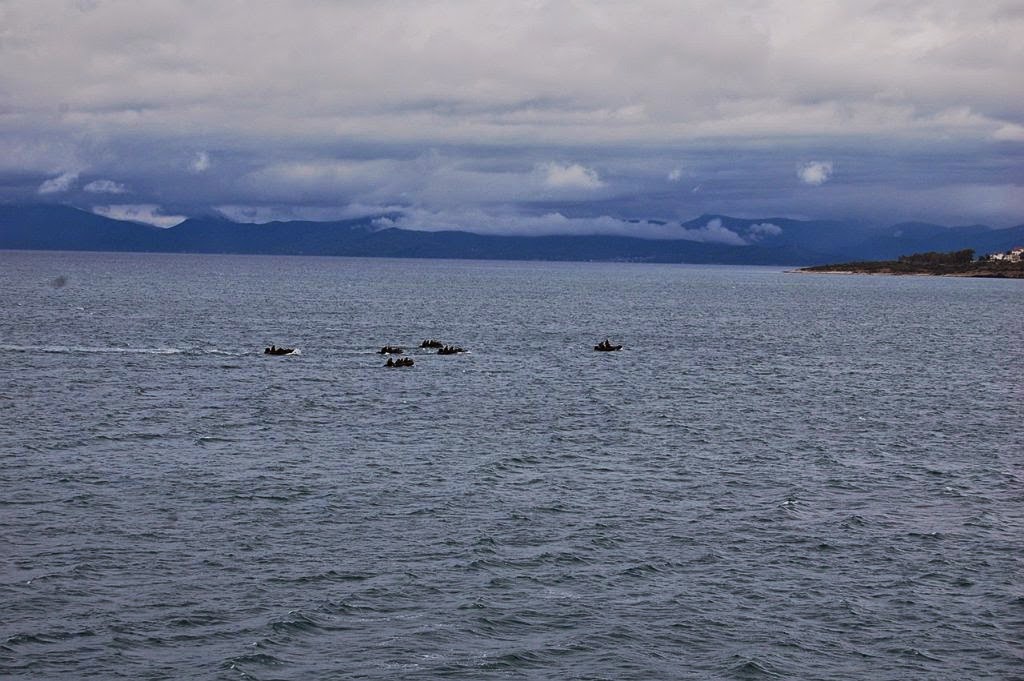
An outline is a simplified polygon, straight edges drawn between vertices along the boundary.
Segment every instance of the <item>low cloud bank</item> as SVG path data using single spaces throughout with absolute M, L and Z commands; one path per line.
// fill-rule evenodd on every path
M 393 206 L 355 203 L 343 206 L 295 206 L 285 205 L 255 206 L 233 204 L 216 206 L 215 210 L 228 219 L 236 223 L 265 224 L 270 222 L 299 221 L 324 222 L 378 216 L 387 213 L 399 212 L 402 208 Z
M 677 221 L 629 220 L 609 216 L 571 217 L 557 211 L 540 214 L 522 214 L 513 209 L 489 210 L 477 208 L 445 209 L 377 204 L 352 203 L 340 206 L 253 205 L 231 204 L 217 206 L 215 210 L 232 222 L 250 224 L 297 221 L 326 222 L 364 218 L 377 229 L 397 229 L 432 232 L 451 231 L 493 236 L 612 236 L 656 240 L 677 240 L 737 246 L 749 246 L 782 234 L 784 229 L 773 223 L 765 222 L 729 227 L 717 216 L 698 226 L 686 226 Z M 172 227 L 184 221 L 186 216 L 165 214 L 158 204 L 113 204 L 92 207 L 92 212 L 112 219 L 132 221 L 164 228 Z
M 682 240 L 743 246 L 751 243 L 737 233 L 723 226 L 721 219 L 713 219 L 700 228 L 687 228 L 676 222 L 664 223 L 645 221 L 629 221 L 607 216 L 574 218 L 555 212 L 539 215 L 495 214 L 477 210 L 455 211 L 431 211 L 420 209 L 406 209 L 399 217 L 381 217 L 373 222 L 379 228 L 397 228 L 422 231 L 462 231 L 486 235 L 519 236 L 593 235 L 620 236 L 656 240 Z
M 154 204 L 117 204 L 119 205 L 96 206 L 92 208 L 93 213 L 113 219 L 138 222 L 164 228 L 172 227 L 186 220 L 186 216 L 161 214 L 161 208 Z

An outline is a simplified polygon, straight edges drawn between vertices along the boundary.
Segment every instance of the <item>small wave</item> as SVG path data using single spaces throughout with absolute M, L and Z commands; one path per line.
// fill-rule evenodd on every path
M 218 436 L 202 436 L 195 439 L 194 442 L 196 445 L 201 446 L 208 444 L 229 443 L 237 442 L 237 439 Z
M 661 573 L 664 569 L 651 563 L 643 563 L 628 568 L 622 571 L 620 574 L 632 577 L 641 577 L 650 574 Z
M 120 442 L 132 440 L 152 440 L 165 438 L 167 434 L 161 433 L 152 433 L 138 432 L 136 433 L 126 433 L 121 435 L 113 436 L 104 434 L 96 436 L 96 439 L 101 441 Z
M 512 671 L 539 667 L 544 665 L 545 661 L 543 656 L 532 651 L 508 652 L 479 665 L 482 670 L 495 671 L 501 671 L 505 670 Z
M 934 662 L 942 662 L 942 659 L 934 655 L 914 647 L 908 647 L 902 648 L 897 647 L 889 649 L 889 652 L 906 658 L 915 659 L 922 659 Z
M 922 539 L 928 541 L 939 541 L 945 538 L 945 535 L 941 532 L 937 531 L 929 532 L 922 532 L 912 531 L 908 532 L 907 536 L 914 539 Z
M 562 551 L 558 552 L 544 552 L 529 561 L 533 565 L 553 564 L 578 564 L 587 563 L 586 559 L 570 551 Z
M 282 633 L 299 632 L 303 633 L 315 631 L 322 628 L 321 624 L 309 616 L 296 611 L 291 611 L 287 617 L 270 623 L 271 628 L 275 631 Z
M 757 660 L 751 659 L 744 659 L 734 655 L 734 659 L 740 659 L 730 668 L 730 676 L 734 678 L 743 679 L 751 679 L 780 678 L 782 675 L 770 668 L 767 664 Z
M 96 632 L 90 629 L 84 629 L 79 631 L 60 631 L 44 633 L 27 634 L 23 633 L 14 635 L 7 638 L 5 642 L 8 646 L 13 646 L 29 644 L 50 644 L 81 637 L 89 637 L 96 636 Z
M 321 582 L 339 582 L 364 581 L 372 576 L 370 573 L 346 572 L 341 572 L 331 569 L 324 572 L 293 577 L 280 577 L 270 578 L 267 582 L 274 583 L 299 584 L 313 584 Z
M 5 642 L 7 646 L 15 646 L 29 644 L 46 644 L 55 642 L 55 639 L 43 634 L 16 634 L 7 638 Z
M 286 661 L 266 653 L 252 653 L 231 658 L 225 662 L 225 668 L 234 669 L 241 665 L 276 666 L 282 665 L 287 663 Z
M 501 568 L 506 567 L 510 564 L 504 560 L 489 558 L 480 558 L 473 560 L 468 564 L 467 568 L 471 570 L 487 570 L 493 568 Z
M 843 520 L 840 524 L 840 526 L 845 528 L 860 527 L 868 525 L 868 520 L 862 516 L 857 514 L 855 514 Z
M 211 614 L 194 614 L 192 615 L 178 617 L 168 620 L 167 625 L 174 627 L 201 627 L 218 624 L 222 624 L 225 620 L 219 616 Z

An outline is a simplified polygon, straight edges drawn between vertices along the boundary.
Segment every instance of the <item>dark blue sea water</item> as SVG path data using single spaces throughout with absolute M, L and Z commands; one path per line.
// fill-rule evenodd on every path
M 2 252 L 0 273 L 0 677 L 9 679 L 1024 679 L 1024 283 L 1017 281 L 790 274 L 753 268 Z M 387 343 L 414 346 L 427 337 L 464 346 L 466 355 L 442 356 L 412 349 L 413 368 L 385 369 L 376 349 Z M 266 357 L 261 350 L 270 343 L 299 347 L 297 356 Z M 590 348 L 606 336 L 626 348 L 599 354 Z

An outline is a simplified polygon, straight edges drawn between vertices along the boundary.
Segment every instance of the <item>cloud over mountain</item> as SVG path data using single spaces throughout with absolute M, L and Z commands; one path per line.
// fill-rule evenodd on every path
M 435 211 L 413 210 L 391 217 L 378 219 L 375 223 L 377 227 L 398 227 L 404 229 L 427 231 L 468 231 L 477 234 L 539 236 L 588 235 L 625 236 L 646 239 L 669 239 L 742 246 L 750 243 L 735 232 L 723 226 L 721 219 L 715 217 L 699 228 L 687 228 L 678 223 L 665 223 L 646 221 L 628 221 L 606 216 L 573 218 L 556 212 L 539 215 L 524 215 L 512 213 L 497 213 L 478 210 L 457 210 Z
M 78 179 L 78 172 L 66 172 L 56 177 L 48 179 L 42 182 L 37 189 L 37 193 L 42 195 L 68 192 Z
M 98 206 L 93 207 L 93 213 L 117 220 L 125 220 L 153 225 L 166 228 L 179 224 L 185 220 L 187 216 L 177 215 L 167 215 L 162 212 L 159 206 L 148 204 L 118 204 L 114 205 Z

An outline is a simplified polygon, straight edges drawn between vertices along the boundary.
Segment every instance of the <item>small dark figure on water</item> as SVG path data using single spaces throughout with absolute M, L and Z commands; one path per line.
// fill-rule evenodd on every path
M 384 345 L 379 351 L 378 349 L 378 354 L 403 354 L 403 348 L 398 346 Z

